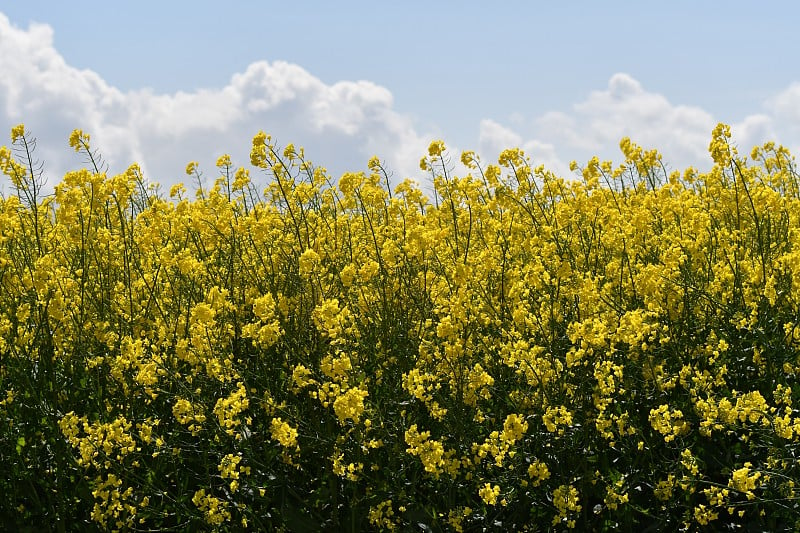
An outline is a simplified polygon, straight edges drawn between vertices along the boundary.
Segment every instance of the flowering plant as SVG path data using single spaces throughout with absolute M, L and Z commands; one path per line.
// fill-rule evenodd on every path
M 572 167 L 578 179 L 561 179 L 513 148 L 487 166 L 471 151 L 460 156 L 467 173 L 458 177 L 443 141 L 434 141 L 420 165 L 431 177 L 431 197 L 409 179 L 389 189 L 389 174 L 378 158 L 370 159 L 367 172 L 345 173 L 336 183 L 292 144 L 281 150 L 266 133 L 254 136 L 250 171 L 220 156 L 216 181 L 190 198 L 181 183 L 165 194 L 145 181 L 137 164 L 111 177 L 87 134 L 77 130 L 68 140 L 87 165 L 65 175 L 52 196 L 42 196 L 42 169 L 34 157 L 34 138 L 21 125 L 12 129 L 12 148 L 0 148 L 0 167 L 17 192 L 0 200 L 0 399 L 0 521 L 14 525 L 46 523 L 56 528 L 240 530 L 403 529 L 419 525 L 427 530 L 630 529 L 648 523 L 663 529 L 736 526 L 791 527 L 800 521 L 797 490 L 800 419 L 797 410 L 800 334 L 800 190 L 794 160 L 785 148 L 768 143 L 744 157 L 731 145 L 729 128 L 721 124 L 711 135 L 712 170 L 667 172 L 658 153 L 622 139 L 623 164 L 594 160 Z M 251 177 L 251 169 L 267 176 L 262 190 Z M 201 181 L 198 164 L 191 162 L 186 172 Z

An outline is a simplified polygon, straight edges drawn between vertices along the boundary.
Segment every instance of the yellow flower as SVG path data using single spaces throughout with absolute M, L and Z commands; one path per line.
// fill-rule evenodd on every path
M 79 129 L 75 129 L 69 136 L 69 146 L 73 148 L 77 152 L 82 149 L 89 150 L 89 146 L 90 136 Z
M 491 483 L 485 483 L 478 493 L 482 500 L 488 505 L 493 506 L 497 504 L 497 500 L 500 494 L 500 487 L 497 485 L 491 485 Z
M 215 526 L 220 526 L 225 522 L 231 519 L 231 514 L 228 508 L 229 504 L 225 501 L 210 495 L 207 495 L 205 489 L 198 489 L 192 497 L 192 501 L 197 508 L 204 513 L 205 518 L 208 524 Z
M 300 275 L 307 276 L 311 274 L 319 263 L 320 257 L 313 249 L 306 249 L 301 255 L 299 259 L 299 265 Z
M 263 321 L 268 321 L 275 317 L 275 301 L 271 293 L 266 294 L 253 300 L 253 310 L 256 317 Z
M 549 407 L 541 418 L 548 432 L 553 433 L 564 434 L 564 430 L 561 426 L 568 426 L 572 424 L 572 412 L 563 406 L 559 406 L 555 407 Z
M 664 437 L 665 442 L 669 442 L 675 439 L 675 437 L 688 433 L 690 429 L 689 425 L 683 419 L 683 413 L 678 409 L 671 410 L 668 405 L 663 404 L 657 409 L 651 409 L 649 419 L 652 427 L 661 433 Z
M 629 495 L 625 492 L 621 491 L 624 483 L 621 479 L 615 483 L 606 487 L 606 495 L 604 499 L 604 502 L 609 509 L 614 510 L 618 509 L 619 505 L 629 502 Z
M 213 321 L 216 315 L 214 308 L 205 302 L 202 302 L 194 306 L 191 313 L 192 323 L 208 325 Z
M 268 165 L 267 156 L 267 144 L 271 139 L 263 131 L 259 131 L 254 137 L 252 141 L 251 158 L 251 164 L 255 167 L 264 168 Z
M 429 431 L 419 432 L 417 425 L 413 424 L 405 433 L 405 441 L 408 446 L 406 451 L 413 456 L 418 456 L 423 464 L 425 471 L 430 473 L 437 477 L 441 473 L 444 466 L 446 453 L 443 445 L 438 440 L 429 438 L 431 435 Z
M 293 386 L 297 389 L 302 389 L 312 384 L 316 383 L 316 381 L 310 377 L 312 375 L 310 370 L 303 365 L 297 365 L 293 368 L 292 375 L 292 380 Z
M 357 423 L 360 419 L 364 411 L 364 401 L 368 395 L 368 392 L 358 387 L 353 387 L 348 389 L 338 396 L 333 404 L 334 410 L 339 421 L 343 424 L 349 419 Z
M 299 432 L 289 424 L 281 419 L 280 417 L 272 418 L 270 429 L 272 438 L 277 441 L 283 446 L 287 448 L 298 448 L 297 438 Z
M 694 510 L 694 517 L 698 524 L 703 525 L 707 525 L 718 518 L 718 513 L 712 509 L 703 504 L 699 504 Z
M 25 129 L 24 124 L 18 124 L 12 128 L 11 133 L 11 137 L 12 143 L 17 141 L 17 139 L 24 137 L 25 133 Z
M 504 428 L 500 436 L 501 440 L 512 444 L 521 439 L 528 428 L 528 424 L 521 415 L 513 414 L 508 415 L 504 423 Z
M 528 473 L 529 477 L 533 480 L 532 483 L 534 487 L 540 485 L 542 481 L 550 478 L 550 472 L 546 464 L 540 460 L 536 460 L 530 464 L 528 468 Z
M 368 164 L 368 168 L 373 172 L 380 172 L 382 168 L 382 166 L 380 160 L 378 156 L 373 156 L 369 159 Z
M 183 184 L 184 183 L 177 183 L 171 187 L 169 192 L 169 196 L 173 198 L 179 196 L 183 194 L 185 194 L 186 190 Z
M 244 384 L 240 382 L 237 385 L 237 389 L 231 393 L 228 397 L 218 399 L 213 410 L 221 427 L 230 435 L 234 435 L 234 428 L 241 426 L 241 420 L 237 417 L 249 408 L 249 401 Z M 237 434 L 237 438 L 242 436 Z
M 761 477 L 761 473 L 757 471 L 753 472 L 751 468 L 752 464 L 749 462 L 745 462 L 743 467 L 732 472 L 731 477 L 729 481 L 728 486 L 736 490 L 745 494 L 750 501 L 756 497 L 753 492 L 759 485 L 759 480 Z
M 567 522 L 568 528 L 570 525 L 570 519 L 571 515 L 579 513 L 582 509 L 582 505 L 579 504 L 579 493 L 577 489 L 570 485 L 561 485 L 552 492 L 552 501 L 557 511 L 552 521 L 552 525 L 556 525 L 561 521 Z M 573 521 L 571 527 L 575 527 Z
M 248 170 L 240 166 L 236 171 L 234 177 L 234 181 L 231 188 L 235 191 L 240 191 L 245 189 L 250 182 L 250 174 Z
M 461 161 L 464 166 L 471 169 L 477 168 L 477 165 L 479 161 L 477 156 L 474 151 L 463 151 L 460 158 Z
M 730 126 L 720 123 L 715 128 L 712 134 L 712 140 L 709 146 L 709 151 L 715 163 L 722 167 L 727 166 L 731 159 L 732 150 L 728 143 L 731 136 Z
M 391 531 L 397 528 L 392 519 L 395 513 L 394 512 L 391 499 L 380 502 L 377 506 L 371 507 L 368 514 L 368 518 L 371 525 L 382 530 L 386 530 Z
M 242 459 L 241 455 L 226 454 L 222 459 L 218 466 L 219 473 L 222 479 L 238 479 L 240 474 L 239 465 Z
M 445 150 L 445 143 L 441 140 L 435 140 L 430 143 L 428 150 L 428 155 L 431 157 L 440 157 Z

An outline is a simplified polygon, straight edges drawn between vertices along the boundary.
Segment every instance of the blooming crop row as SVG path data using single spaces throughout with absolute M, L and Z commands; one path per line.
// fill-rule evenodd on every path
M 86 133 L 74 131 L 69 144 L 84 157 L 87 167 L 66 174 L 51 196 L 43 196 L 33 137 L 20 125 L 12 130 L 12 148 L 0 148 L 0 165 L 17 192 L 0 200 L 0 465 L 0 519 L 9 524 L 50 524 L 52 528 L 151 529 L 347 529 L 506 530 L 724 527 L 727 523 L 789 529 L 799 520 L 797 451 L 800 434 L 796 379 L 800 369 L 800 184 L 791 154 L 771 143 L 740 156 L 725 125 L 715 128 L 709 150 L 715 166 L 708 172 L 667 172 L 658 153 L 622 139 L 623 164 L 591 160 L 568 181 L 536 166 L 518 149 L 504 150 L 496 164 L 485 164 L 471 151 L 460 155 L 466 174 L 459 177 L 442 141 L 433 142 L 420 164 L 433 181 L 429 194 L 409 180 L 391 190 L 387 171 L 376 157 L 365 172 L 344 174 L 336 183 L 291 145 L 281 149 L 263 132 L 253 139 L 251 163 L 268 183 L 263 189 L 227 156 L 219 157 L 217 181 L 191 195 L 179 184 L 165 194 L 146 184 L 137 165 L 110 177 Z M 196 162 L 186 172 L 202 183 Z

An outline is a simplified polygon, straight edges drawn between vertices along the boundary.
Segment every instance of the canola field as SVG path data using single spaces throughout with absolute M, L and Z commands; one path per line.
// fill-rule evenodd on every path
M 489 164 L 471 152 L 451 154 L 435 140 L 419 164 L 430 185 L 405 181 L 391 188 L 390 173 L 376 156 L 364 171 L 333 178 L 292 145 L 281 147 L 262 132 L 254 137 L 249 171 L 220 156 L 212 186 L 174 186 L 167 192 L 147 183 L 137 164 L 112 176 L 87 134 L 77 129 L 68 141 L 86 165 L 66 175 L 46 196 L 33 135 L 20 125 L 12 129 L 10 147 L 0 147 L 0 166 L 14 192 L 0 199 L 0 523 L 13 530 L 413 531 L 684 530 L 753 527 L 775 531 L 800 527 L 798 447 L 800 442 L 800 277 L 800 179 L 792 154 L 772 142 L 740 155 L 722 123 L 710 134 L 710 171 L 671 171 L 658 153 L 621 140 L 622 164 L 592 159 L 560 178 L 512 148 Z M 197 163 L 188 164 L 187 183 L 201 183 Z

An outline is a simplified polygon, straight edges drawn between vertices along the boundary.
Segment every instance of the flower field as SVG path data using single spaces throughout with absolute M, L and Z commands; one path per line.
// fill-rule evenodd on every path
M 622 165 L 592 159 L 564 179 L 533 163 L 518 149 L 505 150 L 494 164 L 483 163 L 472 151 L 453 156 L 436 140 L 420 164 L 433 185 L 422 187 L 409 180 L 390 188 L 389 172 L 376 156 L 365 171 L 332 178 L 294 146 L 279 147 L 263 132 L 254 137 L 249 171 L 220 156 L 213 186 L 203 187 L 196 162 L 186 168 L 195 188 L 174 185 L 168 193 L 146 183 L 137 165 L 111 176 L 87 135 L 77 129 L 69 140 L 85 167 L 65 175 L 52 195 L 42 195 L 42 165 L 36 160 L 34 137 L 20 125 L 12 129 L 10 148 L 0 148 L 0 164 L 15 193 L 0 199 L 0 520 L 7 528 L 67 530 L 443 531 L 654 530 L 753 528 L 775 531 L 800 527 L 800 412 L 800 222 L 800 178 L 790 152 L 772 142 L 741 156 L 721 123 L 710 136 L 711 171 L 669 171 L 658 152 L 621 140 Z

